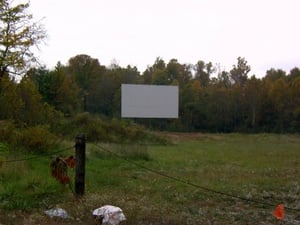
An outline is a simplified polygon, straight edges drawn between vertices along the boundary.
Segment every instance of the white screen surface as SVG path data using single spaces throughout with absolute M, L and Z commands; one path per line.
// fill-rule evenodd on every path
M 156 85 L 144 85 L 126 84 L 122 84 L 121 89 L 121 116 L 124 118 L 178 118 L 178 86 Z

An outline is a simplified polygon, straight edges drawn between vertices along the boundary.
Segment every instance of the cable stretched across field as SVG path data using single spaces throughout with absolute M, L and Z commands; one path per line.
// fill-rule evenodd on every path
M 275 207 L 279 204 L 277 203 L 272 203 L 259 200 L 255 199 L 251 199 L 244 197 L 231 194 L 205 187 L 177 177 L 171 176 L 167 174 L 148 167 L 142 165 L 122 156 L 103 147 L 96 144 L 93 144 L 97 147 L 109 153 L 138 167 L 151 172 L 153 173 L 177 182 L 182 183 L 186 185 L 201 189 L 206 191 L 212 193 L 228 197 L 258 204 L 270 206 Z M 293 208 L 287 207 L 285 205 L 285 209 L 291 210 L 293 211 L 300 212 L 300 209 Z
M 15 162 L 26 161 L 35 159 L 40 158 L 52 156 L 58 153 L 59 153 L 72 149 L 74 149 L 74 146 L 69 146 L 71 147 L 66 147 L 68 148 L 61 149 L 57 151 L 46 154 L 39 155 L 30 157 L 17 159 L 7 160 L 2 161 L 2 163 L 10 163 Z

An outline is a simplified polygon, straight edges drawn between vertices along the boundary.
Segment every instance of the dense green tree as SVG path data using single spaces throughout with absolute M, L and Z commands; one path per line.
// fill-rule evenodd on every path
M 27 71 L 26 75 L 29 79 L 30 78 L 37 88 L 39 92 L 42 96 L 43 100 L 49 103 L 50 103 L 50 99 L 48 96 L 48 90 L 50 85 L 49 80 L 50 82 L 50 71 L 44 67 L 41 67 L 37 68 L 32 68 Z
M 83 111 L 94 111 L 97 107 L 97 101 L 95 101 L 95 96 L 98 96 L 98 90 L 101 86 L 100 84 L 103 77 L 106 71 L 105 67 L 100 65 L 99 61 L 87 55 L 81 54 L 83 55 L 78 55 L 74 57 L 70 58 L 68 64 L 66 68 L 67 75 L 71 76 L 73 78 L 80 89 L 80 94 L 82 101 Z M 106 88 L 103 85 L 102 88 Z M 100 101 L 102 99 L 97 99 Z
M 237 85 L 243 86 L 246 82 L 248 78 L 248 73 L 250 72 L 251 68 L 248 64 L 248 63 L 244 58 L 240 57 L 238 57 L 237 60 L 237 65 L 233 65 L 233 66 L 232 70 L 230 70 L 230 76 L 234 83 L 235 84 L 239 84 Z
M 191 72 L 191 68 L 189 65 L 185 65 L 181 64 L 176 60 L 178 59 L 171 59 L 166 66 L 165 62 L 160 58 L 156 58 L 156 60 L 152 66 L 148 67 L 141 77 L 140 81 L 144 81 L 143 82 L 148 84 L 165 85 L 179 85 L 180 87 L 187 83 L 191 80 L 192 76 Z
M 114 96 L 116 89 L 114 88 L 113 77 L 105 75 L 100 79 L 94 80 L 96 81 L 91 84 L 89 91 L 89 93 L 86 104 L 86 111 L 94 113 L 102 114 L 111 117 L 113 114 L 113 104 Z
M 180 92 L 180 101 L 179 116 L 181 120 L 181 124 L 182 128 L 188 131 L 192 131 L 195 124 L 195 115 L 196 117 L 199 102 L 197 102 L 196 97 L 197 94 L 194 93 L 192 87 L 191 89 L 192 83 L 189 83 L 182 86 L 181 85 Z M 195 83 L 193 88 L 197 88 L 197 83 Z
M 70 75 L 66 75 L 66 70 L 64 66 L 59 62 L 58 62 L 54 70 L 50 71 L 44 68 L 32 69 L 28 71 L 27 76 L 33 81 L 42 97 L 43 101 L 44 101 L 53 106 L 55 109 L 60 111 L 67 115 L 73 114 L 80 111 L 82 104 L 80 97 L 80 92 L 79 88 L 72 77 Z
M 257 121 L 259 109 L 259 95 L 261 91 L 261 81 L 254 76 L 253 76 L 245 82 L 245 97 L 246 115 L 246 122 L 251 125 L 249 126 L 255 130 L 257 125 Z
M 217 83 L 217 84 L 225 87 L 228 88 L 231 86 L 230 76 L 228 72 L 224 71 L 222 71 L 222 72 L 218 74 Z
M 33 82 L 29 79 L 25 77 L 26 78 L 23 78 L 18 86 L 18 90 L 20 98 L 21 98 L 24 103 L 24 106 L 19 116 L 22 118 L 22 121 L 29 125 L 35 125 L 42 121 L 42 112 L 41 114 L 43 107 L 42 98 Z
M 60 113 L 54 109 L 55 108 L 46 103 L 42 101 L 42 97 L 38 91 L 33 81 L 29 77 L 24 77 L 18 85 L 17 87 L 18 97 L 23 101 L 23 106 L 19 115 L 17 119 L 23 122 L 23 124 L 31 126 L 41 124 L 53 124 L 55 120 L 58 120 L 60 116 Z
M 291 82 L 293 82 L 293 80 L 298 79 L 300 76 L 300 69 L 296 67 L 292 69 L 287 77 L 287 79 Z
M 138 71 L 136 67 L 132 67 L 128 65 L 126 68 L 123 68 L 118 71 L 118 73 L 120 77 L 121 84 L 133 84 L 140 83 L 141 80 L 139 71 Z
M 194 96 L 193 98 L 195 101 L 199 101 L 200 100 L 202 96 L 204 91 L 203 90 L 203 86 L 202 88 L 201 83 L 200 81 L 195 79 L 196 80 L 191 81 L 191 87 L 190 87 L 192 91 Z
M 50 73 L 50 85 L 49 90 L 52 97 L 52 102 L 56 109 L 62 112 L 67 115 L 71 115 L 75 113 L 80 111 L 82 105 L 81 104 L 80 90 L 73 77 L 69 75 L 66 74 L 66 68 L 59 63 L 55 66 L 55 70 Z
M 32 20 L 32 15 L 27 12 L 28 6 L 29 8 L 29 3 L 21 4 L 16 4 L 15 5 L 16 1 L 10 0 L 0 0 L 0 78 L 7 74 L 11 76 L 19 75 L 23 75 L 30 65 L 37 60 L 33 53 L 30 49 L 34 46 L 38 46 L 46 37 L 46 33 L 41 24 Z
M 101 76 L 103 75 L 103 70 L 106 69 L 102 66 L 100 66 L 98 59 L 93 58 L 90 56 L 83 54 L 79 55 L 77 55 L 69 59 L 67 67 L 67 73 L 74 77 L 75 80 L 77 84 L 81 89 L 84 92 L 89 92 L 89 88 L 91 84 Z
M 185 64 L 180 64 L 177 59 L 171 59 L 167 65 L 166 69 L 167 71 L 167 76 L 168 84 L 172 84 L 176 79 L 177 83 L 178 81 L 179 87 L 183 87 L 183 86 L 191 81 L 192 75 L 190 66 Z
M 268 79 L 272 81 L 275 81 L 281 78 L 287 77 L 286 76 L 286 72 L 281 69 L 277 69 L 277 70 L 273 68 L 269 69 L 271 70 L 267 70 L 266 75 L 264 78 L 264 79 Z
M 166 67 L 166 65 L 163 59 L 159 57 L 157 57 L 152 67 L 154 69 L 164 70 Z
M 240 131 L 243 129 L 245 129 L 245 125 L 246 111 L 245 107 L 244 88 L 239 85 L 235 85 L 229 89 L 229 103 L 231 112 L 230 113 L 232 120 L 232 129 L 235 131 Z
M 142 79 L 142 83 L 145 84 L 152 84 L 152 73 L 148 67 L 143 73 L 141 77 Z
M 180 109 L 181 115 L 181 123 L 186 130 L 191 130 L 191 131 L 200 129 L 200 130 L 205 128 L 205 111 L 206 113 L 204 102 L 204 90 L 199 80 L 195 79 L 194 80 L 184 86 L 183 90 L 179 93 L 181 93 L 180 100 L 181 98 L 181 111 Z
M 273 82 L 271 87 L 269 91 L 269 95 L 271 100 L 274 107 L 276 117 L 275 118 L 274 122 L 276 126 L 276 128 L 275 126 L 276 131 L 281 132 L 288 126 L 288 122 L 290 114 L 289 110 L 290 108 L 289 106 L 292 100 L 290 94 L 291 93 L 288 87 L 288 83 L 287 83 L 285 78 L 280 78 Z
M 210 81 L 210 77 L 215 70 L 212 63 L 210 62 L 206 64 L 204 61 L 200 60 L 199 60 L 194 67 L 195 73 L 195 78 L 199 80 L 200 80 L 202 86 L 208 86 Z
M 292 80 L 291 84 L 291 88 L 292 110 L 291 127 L 292 131 L 300 131 L 300 76 Z
M 152 84 L 159 85 L 166 85 L 170 84 L 170 82 L 168 78 L 168 74 L 165 68 L 164 70 L 161 69 L 157 69 L 155 68 L 152 73 Z
M 224 87 L 220 86 L 210 86 L 207 91 L 206 103 L 204 107 L 206 114 L 205 119 L 206 117 L 206 129 L 211 132 L 230 132 L 234 130 L 235 126 L 235 120 L 237 120 L 236 109 L 235 99 L 234 99 L 232 94 L 233 92 Z
M 169 83 L 168 78 L 168 76 L 166 70 L 166 65 L 163 59 L 157 57 L 153 65 L 148 67 L 144 72 L 142 76 L 142 80 L 144 84 L 167 85 Z

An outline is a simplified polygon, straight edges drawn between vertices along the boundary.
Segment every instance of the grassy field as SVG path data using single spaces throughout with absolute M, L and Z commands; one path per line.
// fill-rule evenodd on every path
M 7 225 L 14 224 L 41 224 L 45 225 L 64 224 L 81 225 L 94 223 L 91 213 L 92 210 L 106 204 L 116 205 L 122 208 L 127 218 L 123 224 L 138 224 L 149 225 L 168 224 L 172 225 L 227 224 L 300 224 L 300 135 L 286 135 L 264 134 L 247 135 L 237 134 L 204 134 L 160 133 L 172 141 L 171 145 L 137 146 L 87 143 L 86 180 L 86 193 L 82 198 L 76 198 L 72 192 L 72 187 L 61 185 L 51 177 L 49 165 L 50 161 L 49 157 L 39 157 L 28 160 L 6 163 L 0 168 L 0 224 Z M 69 215 L 69 219 L 50 218 L 44 214 L 44 210 L 61 206 Z M 284 203 L 286 215 L 284 221 L 278 221 L 272 214 L 278 203 Z M 73 150 L 67 150 L 64 155 L 73 154 Z M 74 172 L 69 169 L 69 175 L 74 176 Z M 14 157 L 30 157 L 22 155 Z

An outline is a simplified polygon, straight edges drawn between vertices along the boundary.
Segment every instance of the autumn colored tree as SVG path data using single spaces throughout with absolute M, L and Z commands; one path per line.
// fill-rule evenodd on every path
M 135 123 L 140 123 L 152 129 L 179 131 L 237 132 L 300 132 L 300 70 L 296 67 L 287 74 L 282 69 L 272 69 L 268 70 L 265 77 L 260 79 L 253 76 L 248 78 L 250 67 L 243 58 L 238 58 L 238 64 L 230 71 L 220 71 L 217 77 L 209 77 L 213 70 L 212 63 L 206 64 L 201 60 L 194 66 L 179 63 L 176 59 L 172 59 L 166 64 L 161 58 L 157 58 L 153 65 L 148 67 L 141 75 L 136 67 L 128 66 L 124 68 L 117 65 L 106 67 L 100 65 L 99 61 L 87 55 L 78 55 L 71 58 L 66 66 L 58 64 L 55 69 L 49 71 L 44 68 L 30 70 L 20 84 L 12 82 L 6 76 L 6 87 L 0 85 L 0 103 L 6 106 L 8 110 L 0 108 L 0 119 L 13 118 L 18 118 L 17 114 L 24 115 L 21 120 L 28 124 L 40 123 L 48 114 L 39 114 L 50 105 L 56 109 L 67 114 L 72 111 L 76 113 L 76 106 L 86 105 L 77 112 L 84 110 L 97 115 L 103 115 L 107 118 L 120 117 L 121 95 L 121 83 L 134 84 L 179 85 L 179 119 L 135 119 Z M 14 109 L 4 99 L 16 102 Z M 198 71 L 192 77 L 192 72 L 198 65 Z M 3 93 L 10 88 L 11 92 Z M 29 115 L 34 115 L 31 121 Z M 15 110 L 15 115 L 10 111 Z M 42 96 L 38 95 L 37 90 Z
M 15 76 L 19 75 L 23 75 L 30 65 L 37 60 L 32 51 L 32 47 L 37 46 L 37 48 L 46 37 L 46 33 L 42 25 L 38 22 L 33 21 L 33 16 L 26 11 L 29 7 L 29 3 L 21 4 L 16 4 L 15 5 L 16 1 L 10 0 L 0 0 L 0 79 L 5 75 Z
M 12 80 L 7 77 L 3 77 L 0 86 L 0 120 L 6 120 L 6 119 L 19 121 L 20 119 L 19 117 L 22 112 L 23 106 L 24 108 L 24 103 L 18 94 L 18 85 Z
M 33 81 L 25 75 L 20 82 L 17 87 L 18 98 L 22 100 L 23 104 L 20 113 L 17 118 L 17 120 L 28 126 L 32 126 L 42 124 L 52 124 L 60 118 L 61 114 L 57 111 L 50 104 L 43 102 L 42 97 L 38 91 Z

